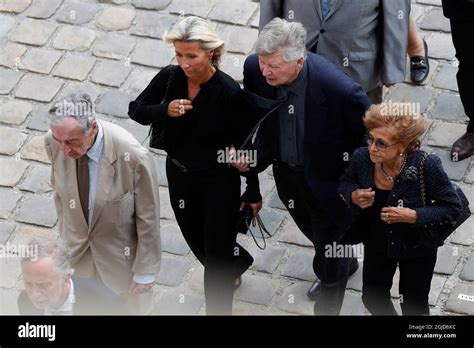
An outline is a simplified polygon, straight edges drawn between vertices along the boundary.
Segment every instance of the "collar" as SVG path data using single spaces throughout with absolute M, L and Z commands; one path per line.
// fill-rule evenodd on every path
M 305 88 L 307 80 L 307 69 L 308 69 L 307 65 L 306 60 L 305 60 L 304 64 L 298 76 L 295 81 L 293 81 L 291 85 L 288 86 L 288 90 L 298 95 L 302 93 L 306 93 Z
M 50 308 L 45 309 L 45 315 L 54 315 L 58 314 L 62 312 L 68 312 L 72 313 L 73 312 L 73 308 L 75 301 L 74 289 L 74 285 L 72 279 L 70 279 L 70 284 L 68 296 L 62 306 L 57 310 L 49 309 Z
M 103 143 L 104 135 L 103 130 L 101 125 L 98 121 L 97 123 L 98 127 L 98 133 L 95 141 L 93 145 L 87 152 L 87 156 L 95 162 L 98 163 L 100 159 L 103 147 Z

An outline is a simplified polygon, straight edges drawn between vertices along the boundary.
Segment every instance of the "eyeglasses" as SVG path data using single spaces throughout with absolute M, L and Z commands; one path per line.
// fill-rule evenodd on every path
M 372 135 L 368 134 L 366 134 L 366 140 L 369 147 L 373 145 L 375 142 L 375 148 L 376 146 L 377 150 L 383 151 L 392 146 L 399 144 L 401 142 L 398 142 L 394 144 L 389 145 L 384 142 L 384 141 L 377 139 L 375 139 Z

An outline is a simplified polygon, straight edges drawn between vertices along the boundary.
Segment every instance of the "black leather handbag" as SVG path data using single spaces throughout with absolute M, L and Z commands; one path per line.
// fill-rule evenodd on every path
M 255 219 L 253 216 L 253 210 L 250 205 L 246 204 L 244 208 L 240 211 L 236 226 L 237 233 L 247 234 L 249 231 L 255 243 L 259 249 L 263 250 L 266 248 L 266 244 L 265 233 L 268 237 L 272 237 L 272 236 L 263 223 L 263 222 L 258 214 Z M 251 227 L 252 226 L 254 227 L 258 225 L 263 242 L 263 247 L 257 242 L 256 238 L 252 232 Z
M 149 147 L 157 149 L 164 150 L 166 140 L 166 128 L 162 124 L 161 126 L 156 123 L 151 123 L 150 128 L 148 136 L 150 139 L 149 143 Z M 170 88 L 174 79 L 175 74 L 178 66 L 173 64 L 170 69 L 170 73 L 168 79 L 165 94 L 161 103 L 163 103 L 167 101 L 168 96 Z

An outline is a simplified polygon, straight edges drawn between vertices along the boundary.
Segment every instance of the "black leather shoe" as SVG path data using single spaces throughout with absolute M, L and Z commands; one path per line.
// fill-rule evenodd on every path
M 307 292 L 307 296 L 311 301 L 315 301 L 317 298 L 320 292 L 321 288 L 321 283 L 318 277 L 315 281 L 313 284 L 309 289 Z
M 474 155 L 474 133 L 466 132 L 462 137 L 455 141 L 452 147 L 451 152 L 451 159 L 454 161 L 461 161 Z
M 419 85 L 425 81 L 429 74 L 430 69 L 429 66 L 428 51 L 428 47 L 426 42 L 423 38 L 423 42 L 425 51 L 425 56 L 416 56 L 410 57 L 410 72 L 411 80 L 414 84 Z

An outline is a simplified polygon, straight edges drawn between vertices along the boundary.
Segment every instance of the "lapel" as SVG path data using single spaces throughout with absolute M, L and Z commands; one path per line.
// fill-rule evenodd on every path
M 104 134 L 104 143 L 102 155 L 100 162 L 95 199 L 94 208 L 92 216 L 92 221 L 89 227 L 89 232 L 92 232 L 94 227 L 98 220 L 110 194 L 113 182 L 114 182 L 115 170 L 113 164 L 116 160 L 115 148 L 111 137 L 110 130 L 107 125 L 106 122 L 100 121 Z
M 316 11 L 318 15 L 318 16 L 321 20 L 321 22 L 323 21 L 322 17 L 321 8 L 321 4 L 320 0 L 313 0 L 313 4 Z
M 312 110 L 315 104 L 319 105 L 324 103 L 326 98 L 321 89 L 318 77 L 317 65 L 314 59 L 318 57 L 315 54 L 308 52 L 307 62 L 308 66 L 308 71 L 307 76 L 308 82 L 306 91 L 305 110 Z
M 333 0 L 332 3 L 330 10 L 327 16 L 324 20 L 325 21 L 326 21 L 337 11 L 338 7 L 340 7 L 343 1 L 344 0 Z

